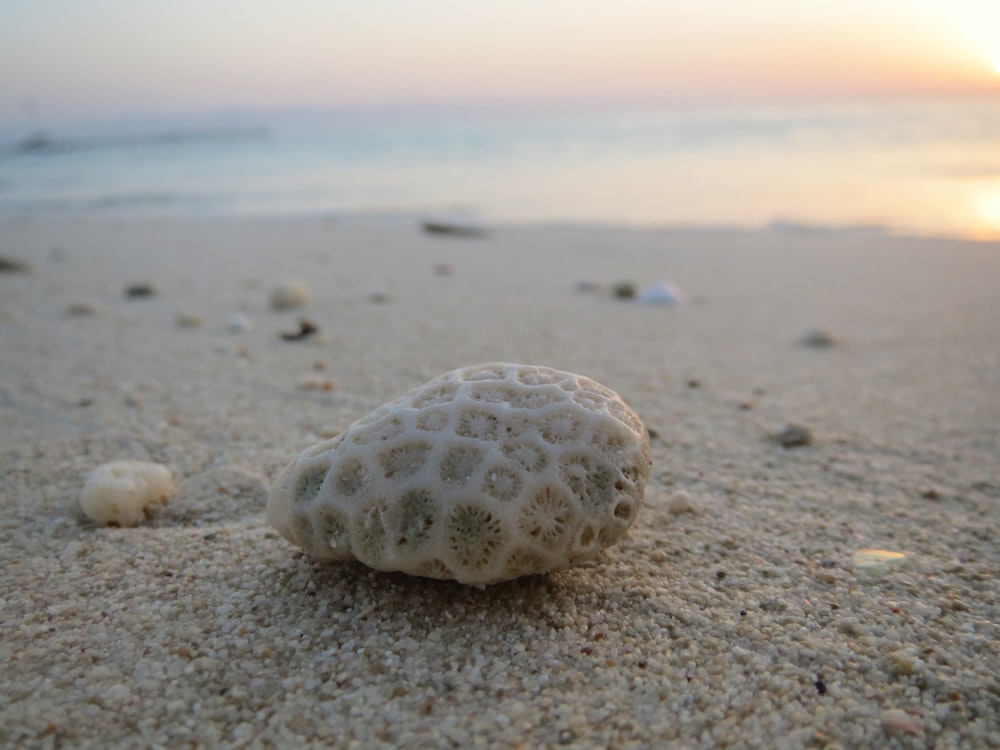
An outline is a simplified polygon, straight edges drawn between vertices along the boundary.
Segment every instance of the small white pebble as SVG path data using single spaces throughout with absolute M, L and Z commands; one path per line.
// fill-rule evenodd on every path
M 253 320 L 244 314 L 240 313 L 233 313 L 227 320 L 226 326 L 229 331 L 235 333 L 245 333 L 252 332 L 255 326 Z
M 81 508 L 88 517 L 100 523 L 108 524 L 113 523 L 123 526 L 134 526 L 141 522 L 152 505 L 167 500 L 173 491 L 170 469 L 162 464 L 134 461 L 118 461 L 104 464 L 96 468 L 87 476 L 79 500 Z
M 270 304 L 273 310 L 280 311 L 303 307 L 309 302 L 309 289 L 305 281 L 297 278 L 289 278 L 277 285 L 270 293 Z
M 673 514 L 694 513 L 698 511 L 698 506 L 686 491 L 677 491 L 671 495 L 668 501 L 667 508 L 669 512 Z

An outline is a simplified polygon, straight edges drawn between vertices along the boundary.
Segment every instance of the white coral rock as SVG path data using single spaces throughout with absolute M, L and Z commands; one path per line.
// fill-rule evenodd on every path
M 284 537 L 316 558 L 356 559 L 373 568 L 475 584 L 488 584 L 566 567 L 594 558 L 602 549 L 618 541 L 637 516 L 650 470 L 648 435 L 639 417 L 617 394 L 589 378 L 540 366 L 492 363 L 450 371 L 380 407 L 350 425 L 344 432 L 305 451 L 282 471 L 273 484 L 267 507 L 268 519 Z
M 120 526 L 134 526 L 141 522 L 152 505 L 166 501 L 173 492 L 171 469 L 161 464 L 136 461 L 118 461 L 97 466 L 86 478 L 79 500 L 83 512 L 90 518 L 98 522 L 107 524 L 114 523 Z

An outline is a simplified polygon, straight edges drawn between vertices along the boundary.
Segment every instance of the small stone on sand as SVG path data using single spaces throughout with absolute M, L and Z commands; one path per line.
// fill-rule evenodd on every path
M 152 284 L 143 282 L 128 284 L 125 289 L 125 297 L 129 299 L 139 299 L 150 298 L 156 296 L 156 289 Z
M 627 281 L 623 281 L 615 284 L 612 290 L 612 294 L 615 299 L 624 300 L 630 300 L 634 299 L 637 293 L 636 286 L 631 282 Z
M 273 310 L 280 311 L 298 308 L 305 306 L 309 299 L 309 288 L 304 280 L 296 278 L 290 278 L 277 285 L 270 293 L 270 305 Z
M 4 256 L 0 256 L 0 273 L 26 273 L 30 272 L 30 265 L 24 261 Z
M 940 494 L 936 488 L 925 486 L 919 486 L 918 491 L 921 497 L 928 500 L 940 500 Z
M 303 340 L 319 332 L 318 326 L 309 320 L 301 317 L 298 322 L 300 330 L 292 332 L 282 332 L 280 335 L 283 340 L 290 341 L 298 341 Z
M 698 507 L 687 491 L 677 491 L 668 499 L 667 510 L 673 514 L 694 513 L 698 511 Z
M 77 301 L 69 304 L 63 314 L 68 317 L 91 317 L 97 315 L 99 311 L 98 307 L 92 303 L 84 301 Z
M 812 436 L 811 432 L 807 427 L 796 424 L 790 424 L 781 430 L 770 435 L 768 438 L 786 448 L 805 446 L 811 444 L 812 440 Z
M 833 336 L 823 329 L 815 328 L 810 328 L 805 331 L 799 340 L 799 345 L 810 348 L 828 348 L 834 346 L 836 341 Z
M 176 325 L 181 328 L 197 328 L 202 326 L 203 322 L 201 317 L 197 314 L 185 312 L 179 312 L 176 317 Z

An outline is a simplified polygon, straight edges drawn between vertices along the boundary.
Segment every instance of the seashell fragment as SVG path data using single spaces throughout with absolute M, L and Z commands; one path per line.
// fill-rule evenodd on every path
M 566 567 L 591 559 L 621 538 L 636 517 L 650 471 L 649 439 L 640 418 L 613 391 L 586 377 L 539 366 L 493 363 L 452 370 L 371 411 L 336 437 L 305 450 L 280 473 L 273 484 L 267 507 L 268 520 L 283 536 L 315 558 L 355 559 L 373 568 L 475 584 L 488 584 Z
M 636 298 L 638 302 L 646 304 L 679 305 L 684 305 L 689 303 L 689 298 L 687 294 L 673 283 L 668 281 L 664 281 L 651 284 L 645 288 Z

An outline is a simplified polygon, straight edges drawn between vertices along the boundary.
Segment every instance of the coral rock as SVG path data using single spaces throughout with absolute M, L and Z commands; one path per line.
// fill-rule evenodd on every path
M 143 520 L 152 506 L 167 500 L 173 491 L 171 470 L 162 464 L 136 461 L 118 461 L 100 465 L 87 476 L 80 497 L 81 508 L 88 517 L 101 523 L 123 526 L 135 526 Z
M 301 453 L 276 478 L 268 500 L 267 517 L 284 537 L 316 558 L 358 560 L 372 568 L 475 584 L 487 584 L 562 568 L 591 559 L 621 538 L 637 516 L 650 470 L 649 443 L 643 423 L 616 393 L 588 378 L 539 366 L 493 363 L 450 371 L 382 406 L 350 425 L 344 432 Z

